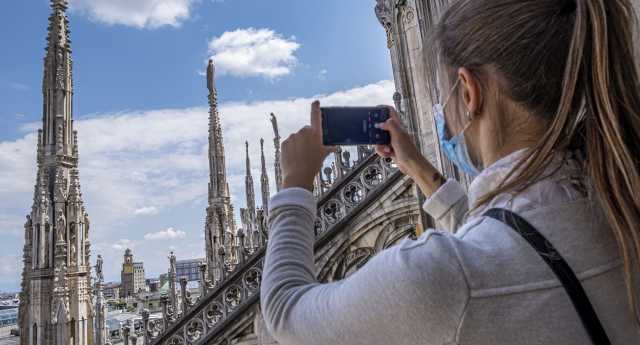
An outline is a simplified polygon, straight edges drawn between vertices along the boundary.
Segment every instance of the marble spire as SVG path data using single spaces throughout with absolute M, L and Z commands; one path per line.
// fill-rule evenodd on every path
M 253 177 L 251 171 L 251 165 L 249 151 L 249 144 L 247 140 L 245 144 L 246 150 L 246 168 L 245 185 L 246 191 L 247 209 L 250 215 L 253 216 L 251 220 L 253 221 L 255 217 L 255 212 L 256 208 L 255 203 L 255 193 L 254 182 Z
M 59 345 L 73 342 L 77 345 L 87 345 L 92 343 L 94 329 L 85 325 L 93 323 L 94 311 L 92 300 L 89 230 L 89 219 L 85 209 L 81 191 L 78 164 L 78 139 L 73 127 L 73 92 L 72 53 L 66 0 L 51 0 L 51 13 L 49 20 L 46 53 L 44 60 L 42 129 L 38 131 L 37 158 L 37 173 L 32 210 L 25 227 L 24 269 L 23 274 L 20 313 L 21 345 L 33 340 L 42 345 Z
M 214 62 L 210 60 L 207 69 L 207 79 L 208 97 L 210 109 L 209 116 L 209 163 L 210 173 L 208 206 L 206 212 L 205 235 L 205 244 L 208 272 L 210 278 L 213 283 L 220 281 L 225 274 L 226 265 L 224 256 L 218 253 L 227 252 L 233 240 L 230 235 L 234 233 L 235 227 L 226 172 L 224 144 L 221 121 L 218 110 L 217 91 L 215 80 L 215 69 Z
M 264 139 L 260 138 L 261 152 L 261 189 L 262 205 L 262 209 L 264 213 L 264 217 L 268 215 L 268 204 L 270 196 L 270 191 L 269 180 L 266 166 L 266 162 L 264 150 Z

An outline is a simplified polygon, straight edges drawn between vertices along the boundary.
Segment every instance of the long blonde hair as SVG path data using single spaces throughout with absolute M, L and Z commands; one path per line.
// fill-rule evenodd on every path
M 595 189 L 596 196 L 606 215 L 618 243 L 623 261 L 630 308 L 636 320 L 640 324 L 636 278 L 640 261 L 640 104 L 638 71 L 634 56 L 634 31 L 636 19 L 632 3 L 628 0 L 457 0 L 445 11 L 435 31 L 439 57 L 448 68 L 466 67 L 482 75 L 483 67 L 490 66 L 497 70 L 504 81 L 501 92 L 546 121 L 548 128 L 535 147 L 528 152 L 499 187 L 483 197 L 479 203 L 485 204 L 499 194 L 522 190 L 536 181 L 557 152 L 575 148 L 583 152 L 588 176 Z

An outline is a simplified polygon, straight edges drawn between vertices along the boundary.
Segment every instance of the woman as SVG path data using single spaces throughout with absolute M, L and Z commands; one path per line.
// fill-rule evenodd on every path
M 371 344 L 605 344 L 609 342 L 592 340 L 577 311 L 591 304 L 602 330 L 612 345 L 640 344 L 640 321 L 637 310 L 640 248 L 640 100 L 632 40 L 633 14 L 630 0 L 458 0 L 444 14 L 434 33 L 440 67 L 439 81 L 443 104 L 434 108 L 441 145 L 449 159 L 474 178 L 467 195 L 457 181 L 446 181 L 417 151 L 395 115 L 381 127 L 391 132 L 392 146 L 376 148 L 380 155 L 393 158 L 403 172 L 413 178 L 428 199 L 424 206 L 443 231 L 428 231 L 416 241 L 408 240 L 375 256 L 360 270 L 339 283 L 321 284 L 316 281 L 313 257 L 313 228 L 316 211 L 311 185 L 330 149 L 321 145 L 319 102 L 312 104 L 311 124 L 287 139 L 282 148 L 283 188 L 270 202 L 270 233 L 260 301 L 267 328 L 281 345 Z M 588 300 L 574 307 L 564 286 L 530 243 L 507 223 L 485 215 L 489 209 L 504 208 L 524 218 L 554 246 L 576 274 Z

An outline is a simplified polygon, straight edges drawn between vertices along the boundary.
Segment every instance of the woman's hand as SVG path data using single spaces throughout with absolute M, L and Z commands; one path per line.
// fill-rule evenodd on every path
M 399 119 L 396 110 L 390 106 L 386 106 L 390 112 L 390 117 L 386 122 L 378 124 L 377 128 L 390 132 L 391 138 L 391 146 L 381 145 L 376 145 L 376 151 L 381 157 L 388 158 L 392 158 L 398 167 L 404 174 L 414 177 L 420 170 L 425 161 L 426 161 L 415 145 L 411 137 L 408 133 Z
M 385 122 L 377 125 L 378 128 L 390 132 L 391 138 L 391 146 L 377 145 L 375 150 L 381 157 L 393 159 L 400 171 L 409 176 L 416 182 L 425 195 L 430 196 L 444 183 L 445 179 L 439 172 L 421 153 L 415 145 L 411 137 L 406 130 L 398 117 L 397 113 L 393 107 L 387 106 L 390 111 L 390 118 Z
M 289 136 L 282 144 L 282 151 L 281 162 L 283 177 L 283 188 L 300 187 L 313 192 L 313 183 L 315 176 L 319 173 L 324 161 L 330 153 L 334 151 L 333 147 L 324 146 L 322 140 L 322 125 L 320 105 L 320 101 L 315 101 L 311 107 L 311 125 L 303 128 L 296 133 Z

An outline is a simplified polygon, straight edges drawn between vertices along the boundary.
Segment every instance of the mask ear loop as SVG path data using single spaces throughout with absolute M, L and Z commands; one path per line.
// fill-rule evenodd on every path
M 462 79 L 458 78 L 457 78 L 455 83 L 451 89 L 445 101 L 442 105 L 443 112 L 444 110 L 448 104 L 454 92 L 459 85 Z M 467 125 L 465 127 L 461 132 L 463 132 L 471 125 L 472 119 L 471 111 L 467 110 L 465 116 L 468 121 Z
M 448 104 L 455 90 L 460 83 L 460 78 L 458 78 L 457 77 L 456 82 L 450 90 L 450 91 L 444 103 L 443 104 L 443 110 L 445 109 Z

